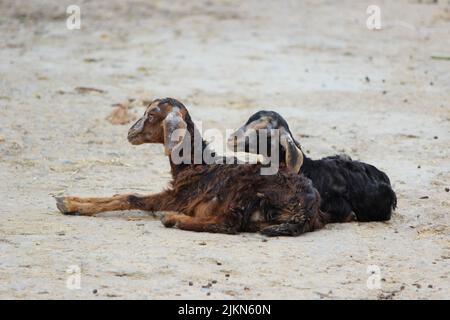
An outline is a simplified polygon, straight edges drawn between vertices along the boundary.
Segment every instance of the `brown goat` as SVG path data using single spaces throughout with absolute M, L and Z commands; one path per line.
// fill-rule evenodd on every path
M 154 100 L 147 109 L 143 117 L 130 128 L 128 135 L 129 142 L 135 145 L 146 143 L 162 143 L 171 165 L 172 180 L 168 189 L 160 193 L 148 196 L 130 195 L 117 195 L 110 198 L 93 198 L 61 197 L 56 199 L 58 209 L 65 214 L 93 215 L 105 211 L 138 209 L 148 211 L 171 211 L 163 217 L 162 222 L 166 227 L 176 227 L 185 230 L 234 234 L 241 231 L 262 233 L 269 236 L 287 235 L 294 236 L 321 228 L 327 221 L 327 216 L 319 210 L 320 200 L 319 192 L 313 188 L 310 180 L 300 175 L 282 172 L 272 175 L 260 175 L 261 164 L 208 164 L 174 163 L 173 156 L 188 137 L 194 137 L 196 129 L 185 106 L 175 99 Z M 191 153 L 198 147 L 203 151 L 208 145 L 202 140 L 196 145 L 194 138 L 189 140 Z M 173 140 L 175 130 L 181 130 L 180 139 Z

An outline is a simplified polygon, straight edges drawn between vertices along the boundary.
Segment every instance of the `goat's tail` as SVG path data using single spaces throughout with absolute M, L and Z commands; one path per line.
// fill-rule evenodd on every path
M 356 208 L 355 213 L 357 220 L 365 222 L 372 221 L 385 221 L 390 220 L 392 213 L 396 209 L 397 205 L 397 199 L 396 195 L 390 184 L 382 183 L 378 185 L 373 187 L 372 190 L 365 190 L 370 196 L 371 201 L 368 203 L 367 201 L 363 201 L 363 206 L 358 206 L 359 203 L 354 204 Z

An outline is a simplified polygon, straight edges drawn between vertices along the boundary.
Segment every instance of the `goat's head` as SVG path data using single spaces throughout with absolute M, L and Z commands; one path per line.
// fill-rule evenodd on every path
M 148 106 L 143 116 L 129 129 L 128 136 L 128 140 L 131 144 L 136 145 L 147 143 L 159 143 L 164 144 L 166 156 L 173 150 L 182 140 L 185 135 L 187 127 L 186 120 L 190 121 L 190 117 L 186 108 L 183 104 L 175 99 L 169 98 L 163 99 L 156 99 Z
M 246 123 L 229 137 L 228 146 L 233 150 L 246 152 L 259 153 L 259 136 L 260 138 L 259 130 L 263 129 L 267 130 L 267 150 L 270 150 L 271 138 L 271 130 L 276 129 L 275 133 L 279 133 L 280 151 L 280 161 L 284 161 L 288 170 L 292 172 L 298 173 L 303 163 L 303 154 L 300 145 L 293 137 L 286 120 L 279 114 L 273 111 L 259 111 L 251 116 Z M 251 148 L 256 146 L 256 150 Z

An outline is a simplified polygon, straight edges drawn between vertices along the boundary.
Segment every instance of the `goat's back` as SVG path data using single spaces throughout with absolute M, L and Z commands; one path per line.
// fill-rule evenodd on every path
M 352 211 L 354 212 L 358 221 L 382 221 L 390 219 L 393 209 L 395 209 L 397 202 L 396 196 L 390 184 L 390 180 L 386 174 L 372 165 L 363 162 L 350 160 L 350 157 L 342 156 L 334 156 L 316 160 L 305 159 L 305 163 L 301 170 L 303 174 L 310 178 L 320 193 L 322 198 L 322 210 L 331 213 L 333 221 L 345 221 L 347 215 Z
M 192 206 L 201 202 L 215 201 L 222 210 L 239 210 L 243 216 L 243 221 L 247 221 L 253 212 L 259 210 L 267 220 L 275 219 L 277 214 L 286 208 L 292 208 L 299 205 L 305 208 L 313 208 L 310 210 L 319 210 L 320 198 L 318 192 L 314 189 L 310 180 L 301 175 L 288 173 L 282 170 L 273 175 L 260 175 L 262 165 L 256 164 L 235 164 L 223 165 L 217 164 L 215 165 L 192 165 L 188 166 L 178 174 L 172 182 L 171 190 L 176 193 L 179 200 L 179 210 L 187 214 L 192 210 Z

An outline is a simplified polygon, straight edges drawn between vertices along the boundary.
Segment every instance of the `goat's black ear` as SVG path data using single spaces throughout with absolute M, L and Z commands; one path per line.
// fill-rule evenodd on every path
M 298 173 L 300 172 L 300 169 L 303 164 L 304 159 L 303 154 L 301 150 L 295 143 L 293 138 L 288 130 L 281 126 L 280 131 L 280 142 L 281 146 L 285 149 L 285 160 L 287 168 L 289 172 Z
M 164 141 L 165 154 L 170 155 L 174 148 L 175 148 L 182 143 L 187 131 L 187 125 L 182 116 L 181 112 L 173 110 L 169 113 L 163 121 Z

